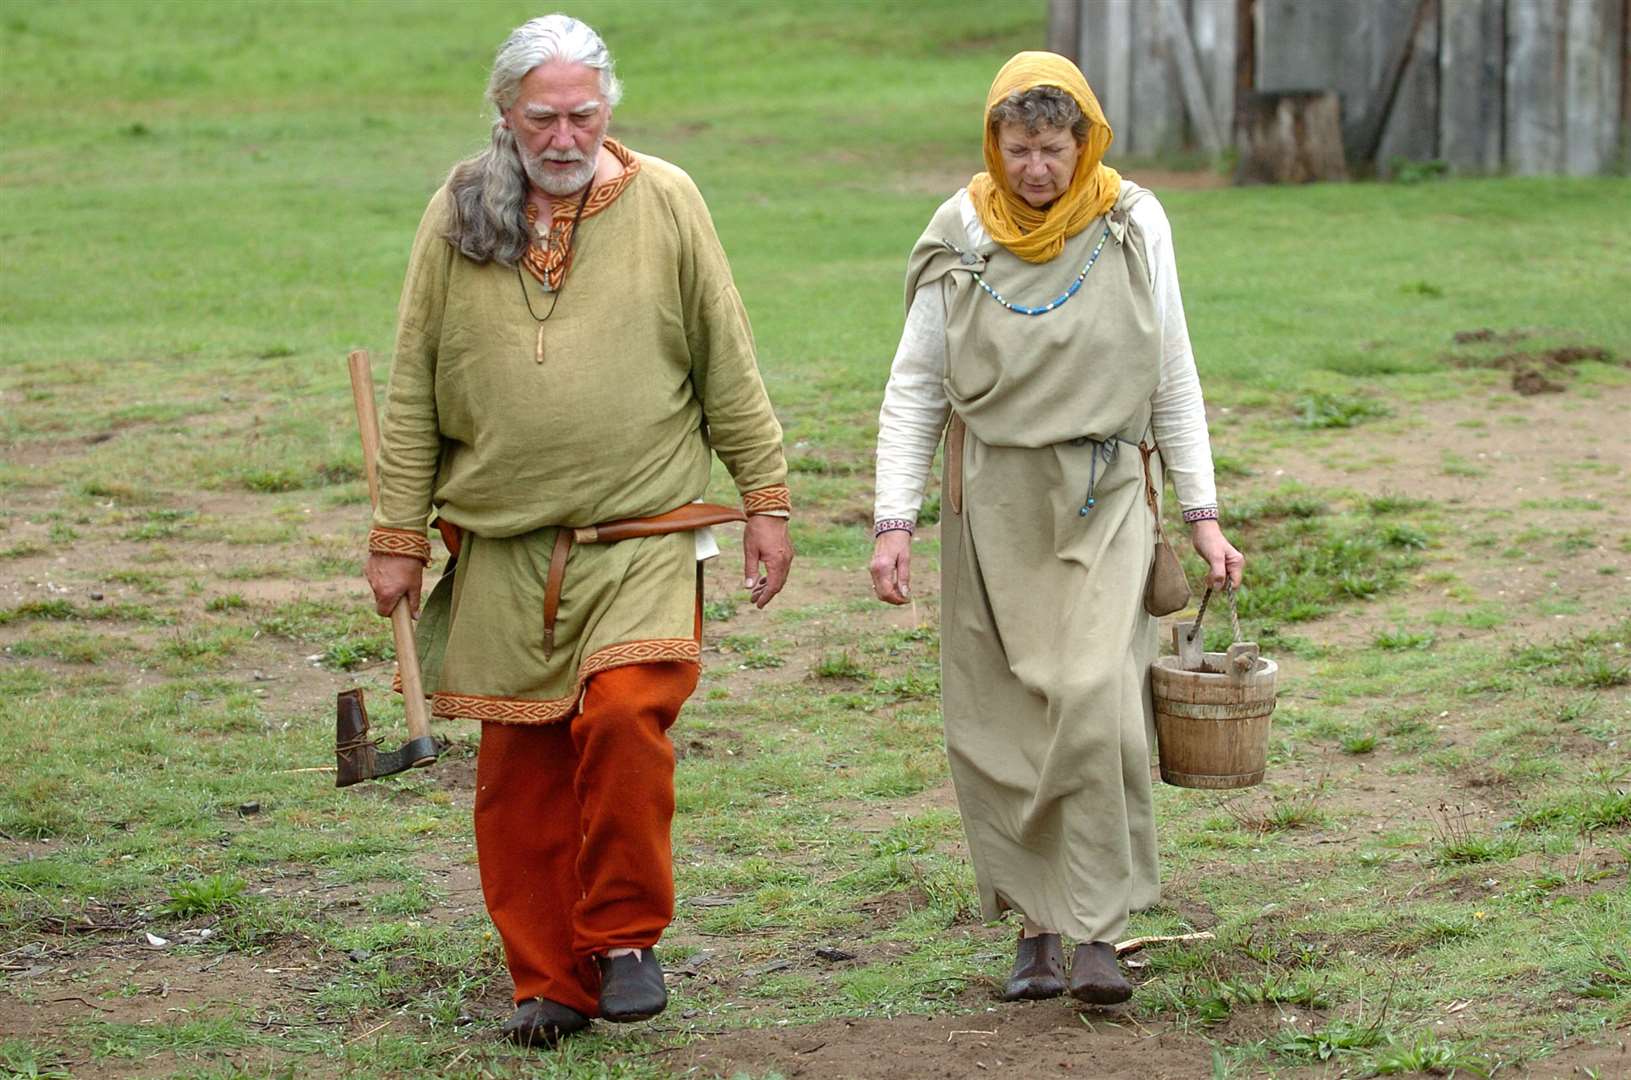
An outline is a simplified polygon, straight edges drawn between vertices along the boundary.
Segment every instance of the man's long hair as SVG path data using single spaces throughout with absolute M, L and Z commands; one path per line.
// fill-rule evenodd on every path
M 521 80 L 535 67 L 554 60 L 583 64 L 598 71 L 605 106 L 615 106 L 621 97 L 621 85 L 614 72 L 610 53 L 601 37 L 587 25 L 564 14 L 552 14 L 526 22 L 511 33 L 497 52 L 485 97 L 495 110 L 488 149 L 454 166 L 447 183 L 455 208 L 454 222 L 446 238 L 459 252 L 479 263 L 495 261 L 511 266 L 518 262 L 532 241 L 525 215 L 527 179 L 513 132 L 503 125 L 502 114 L 518 99 Z

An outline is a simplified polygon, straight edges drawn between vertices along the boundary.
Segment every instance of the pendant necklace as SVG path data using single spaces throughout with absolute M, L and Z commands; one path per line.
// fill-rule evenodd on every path
M 542 365 L 544 361 L 544 325 L 553 314 L 561 293 L 564 289 L 565 276 L 569 266 L 572 250 L 576 240 L 576 232 L 593 185 L 593 177 L 586 185 L 566 239 L 566 249 L 563 257 L 561 283 L 553 292 L 552 304 L 544 316 L 539 317 L 533 308 L 525 283 L 520 260 L 515 264 L 518 281 L 529 315 L 537 322 L 537 334 L 535 350 L 535 364 Z

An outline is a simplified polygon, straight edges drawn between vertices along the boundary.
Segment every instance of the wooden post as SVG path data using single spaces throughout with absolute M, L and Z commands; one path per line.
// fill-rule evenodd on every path
M 1330 91 L 1297 91 L 1276 93 L 1253 93 L 1246 102 L 1247 120 L 1242 134 L 1241 155 L 1234 179 L 1236 184 L 1287 183 L 1346 179 L 1347 173 L 1343 152 L 1338 94 Z

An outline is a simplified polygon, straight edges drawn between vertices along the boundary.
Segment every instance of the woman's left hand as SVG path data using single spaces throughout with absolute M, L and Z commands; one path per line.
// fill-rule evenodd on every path
M 1217 520 L 1203 520 L 1192 523 L 1191 537 L 1194 550 L 1208 565 L 1207 585 L 1212 588 L 1218 588 L 1227 580 L 1231 587 L 1238 589 L 1241 584 L 1245 556 L 1224 537 Z

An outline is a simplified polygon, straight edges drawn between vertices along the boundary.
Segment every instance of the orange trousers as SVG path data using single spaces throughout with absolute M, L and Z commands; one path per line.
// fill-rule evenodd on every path
M 666 662 L 624 666 L 599 673 L 588 679 L 580 712 L 569 720 L 541 725 L 483 724 L 477 767 L 475 828 L 480 876 L 487 908 L 503 942 L 517 1001 L 545 997 L 592 1017 L 598 1015 L 599 975 L 593 956 L 611 949 L 653 947 L 672 919 L 674 904 L 670 828 L 674 810 L 674 749 L 666 733 L 697 684 L 700 670 L 692 663 Z

